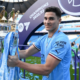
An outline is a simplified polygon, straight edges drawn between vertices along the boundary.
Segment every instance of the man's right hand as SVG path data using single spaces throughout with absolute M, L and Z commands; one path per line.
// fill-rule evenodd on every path
M 19 59 L 18 58 L 18 54 L 16 52 L 15 56 L 10 56 L 9 54 L 8 58 L 7 65 L 11 67 L 16 67 L 18 63 Z

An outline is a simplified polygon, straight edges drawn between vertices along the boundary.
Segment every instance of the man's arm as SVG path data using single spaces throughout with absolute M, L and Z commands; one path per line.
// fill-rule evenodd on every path
M 19 52 L 20 58 L 26 58 L 40 51 L 35 47 L 34 46 L 34 45 L 30 46 L 28 49 L 24 50 L 20 50 Z
M 57 59 L 49 55 L 48 56 L 46 60 L 46 63 L 44 64 L 31 64 L 23 62 L 19 60 L 14 59 L 13 61 L 13 58 L 10 58 L 13 56 L 9 57 L 8 63 L 9 61 L 8 66 L 12 66 L 13 67 L 12 65 L 14 65 L 14 62 L 16 66 L 24 69 L 30 72 L 37 74 L 44 75 L 48 76 L 51 71 L 59 64 L 60 60 Z

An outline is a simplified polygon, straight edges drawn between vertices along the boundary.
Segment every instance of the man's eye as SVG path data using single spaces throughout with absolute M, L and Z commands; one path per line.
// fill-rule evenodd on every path
M 54 20 L 54 18 L 52 17 L 49 18 L 50 20 Z
M 45 20 L 48 20 L 46 19 L 48 18 L 44 17 Z

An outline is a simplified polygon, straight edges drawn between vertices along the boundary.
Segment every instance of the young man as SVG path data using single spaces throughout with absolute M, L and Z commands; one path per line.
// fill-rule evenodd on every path
M 39 51 L 41 51 L 41 64 L 31 64 L 23 62 L 19 60 L 17 54 L 14 56 L 9 56 L 8 62 L 8 66 L 12 66 L 12 67 L 16 66 L 24 69 L 30 72 L 37 74 L 43 75 L 43 79 L 41 80 L 70 80 L 70 70 L 69 72 L 71 57 L 71 48 L 70 43 L 67 37 L 64 33 L 60 32 L 59 32 L 58 28 L 59 24 L 61 21 L 61 11 L 56 7 L 49 7 L 45 9 L 44 19 L 44 23 L 45 27 L 48 32 L 48 34 L 43 36 L 37 40 L 38 41 L 26 50 L 22 50 L 18 53 L 20 53 L 20 57 L 23 58 L 29 57 L 30 56 L 38 52 Z

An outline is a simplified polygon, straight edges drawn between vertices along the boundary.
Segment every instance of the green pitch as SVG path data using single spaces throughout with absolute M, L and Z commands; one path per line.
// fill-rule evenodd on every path
M 27 71 L 25 71 L 25 78 L 31 80 L 42 80 L 42 76 L 40 75 L 34 74 Z M 40 64 L 41 62 L 41 58 L 39 57 L 35 57 L 31 56 L 25 59 L 27 60 L 24 60 L 28 63 L 35 64 Z M 72 69 L 72 64 L 70 67 L 70 74 L 71 80 L 74 80 L 74 74 L 75 76 L 74 72 L 74 69 Z M 21 77 L 24 77 L 23 72 L 24 74 L 24 70 L 22 69 L 20 69 L 21 75 Z M 77 74 L 77 79 L 75 80 L 79 80 L 79 69 L 77 69 L 77 73 L 76 76 Z M 23 62 L 23 59 L 22 60 Z

